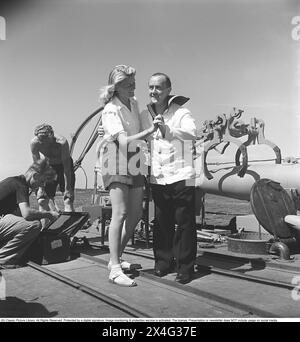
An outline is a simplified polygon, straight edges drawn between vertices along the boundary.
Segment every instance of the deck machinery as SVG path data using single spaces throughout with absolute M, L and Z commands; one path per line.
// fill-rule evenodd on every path
M 241 232 L 228 237 L 228 250 L 241 253 L 254 254 L 278 253 L 281 259 L 290 259 L 290 252 L 298 251 L 300 244 L 300 216 L 297 216 L 297 211 L 300 207 L 299 195 L 300 191 L 300 165 L 296 158 L 288 158 L 282 162 L 280 147 L 265 138 L 264 133 L 265 123 L 261 120 L 253 117 L 248 125 L 241 120 L 243 111 L 234 108 L 229 115 L 219 115 L 215 120 L 205 121 L 200 131 L 199 138 L 196 144 L 196 163 L 201 171 L 196 184 L 202 189 L 204 193 L 208 193 L 250 201 L 252 210 L 258 222 L 266 231 L 272 235 L 272 239 L 264 240 L 259 230 L 257 233 Z M 234 160 L 231 166 L 216 163 L 214 169 L 209 169 L 207 160 L 208 152 L 218 149 L 222 155 L 230 144 L 237 147 Z M 248 160 L 248 150 L 253 144 L 269 146 L 275 153 L 275 159 L 250 164 Z

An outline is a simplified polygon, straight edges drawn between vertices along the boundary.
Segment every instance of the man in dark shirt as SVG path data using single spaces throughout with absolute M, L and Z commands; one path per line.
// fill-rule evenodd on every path
M 48 182 L 52 181 L 56 178 L 56 174 L 49 164 L 48 159 L 42 159 L 32 164 L 24 175 L 9 177 L 0 182 L 0 265 L 15 264 L 22 262 L 22 257 L 32 243 L 40 233 L 41 225 L 39 220 L 44 218 L 52 220 L 56 219 L 59 215 L 56 211 L 41 212 L 30 207 L 29 202 L 29 192 L 30 188 L 34 190 Z

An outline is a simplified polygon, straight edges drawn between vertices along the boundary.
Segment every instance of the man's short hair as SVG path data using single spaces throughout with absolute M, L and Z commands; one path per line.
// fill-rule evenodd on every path
M 43 158 L 45 159 L 40 159 L 32 164 L 31 165 L 28 169 L 26 173 L 29 174 L 30 174 L 31 177 L 35 174 L 43 175 L 45 177 L 45 181 L 47 182 L 51 182 L 56 179 L 56 177 L 57 175 L 55 170 L 50 166 L 48 158 Z
M 156 73 L 154 73 L 151 77 L 157 76 L 164 77 L 165 79 L 165 81 L 167 88 L 171 88 L 171 81 L 169 76 L 164 73 L 158 72 Z
M 44 135 L 51 136 L 49 135 L 54 135 L 54 132 L 52 126 L 49 125 L 45 123 L 39 125 L 35 128 L 34 132 L 35 136 L 40 135 L 38 134 Z

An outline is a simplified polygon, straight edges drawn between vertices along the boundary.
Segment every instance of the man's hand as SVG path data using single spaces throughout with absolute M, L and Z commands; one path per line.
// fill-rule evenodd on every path
M 63 199 L 66 200 L 66 199 L 70 199 L 72 202 L 74 199 L 74 191 L 72 190 L 66 190 L 64 193 Z
M 73 212 L 74 210 L 73 201 L 74 203 L 74 191 L 72 190 L 66 190 L 64 193 L 64 198 L 63 196 L 64 204 L 64 210 L 67 212 Z
M 155 117 L 153 121 L 153 124 L 155 128 L 155 132 L 158 128 L 161 132 L 163 138 L 165 136 L 166 128 L 164 121 L 164 119 L 162 115 L 160 114 L 156 116 Z
M 104 129 L 102 125 L 99 125 L 97 130 L 98 136 L 98 137 L 103 138 L 103 137 L 105 134 L 105 133 Z
M 48 199 L 48 196 L 47 195 L 44 187 L 39 187 L 37 191 L 36 196 L 37 200 L 42 199 Z

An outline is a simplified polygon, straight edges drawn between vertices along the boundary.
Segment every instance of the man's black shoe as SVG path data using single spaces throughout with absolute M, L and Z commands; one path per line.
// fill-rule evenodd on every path
M 192 278 L 192 275 L 189 273 L 178 273 L 175 279 L 175 281 L 181 283 L 181 284 L 185 284 L 190 282 Z
M 154 272 L 155 275 L 159 277 L 162 277 L 168 274 L 169 272 L 169 270 L 167 269 L 163 270 L 159 269 L 155 269 Z
M 26 266 L 26 264 L 0 264 L 0 269 L 12 269 L 21 268 Z

